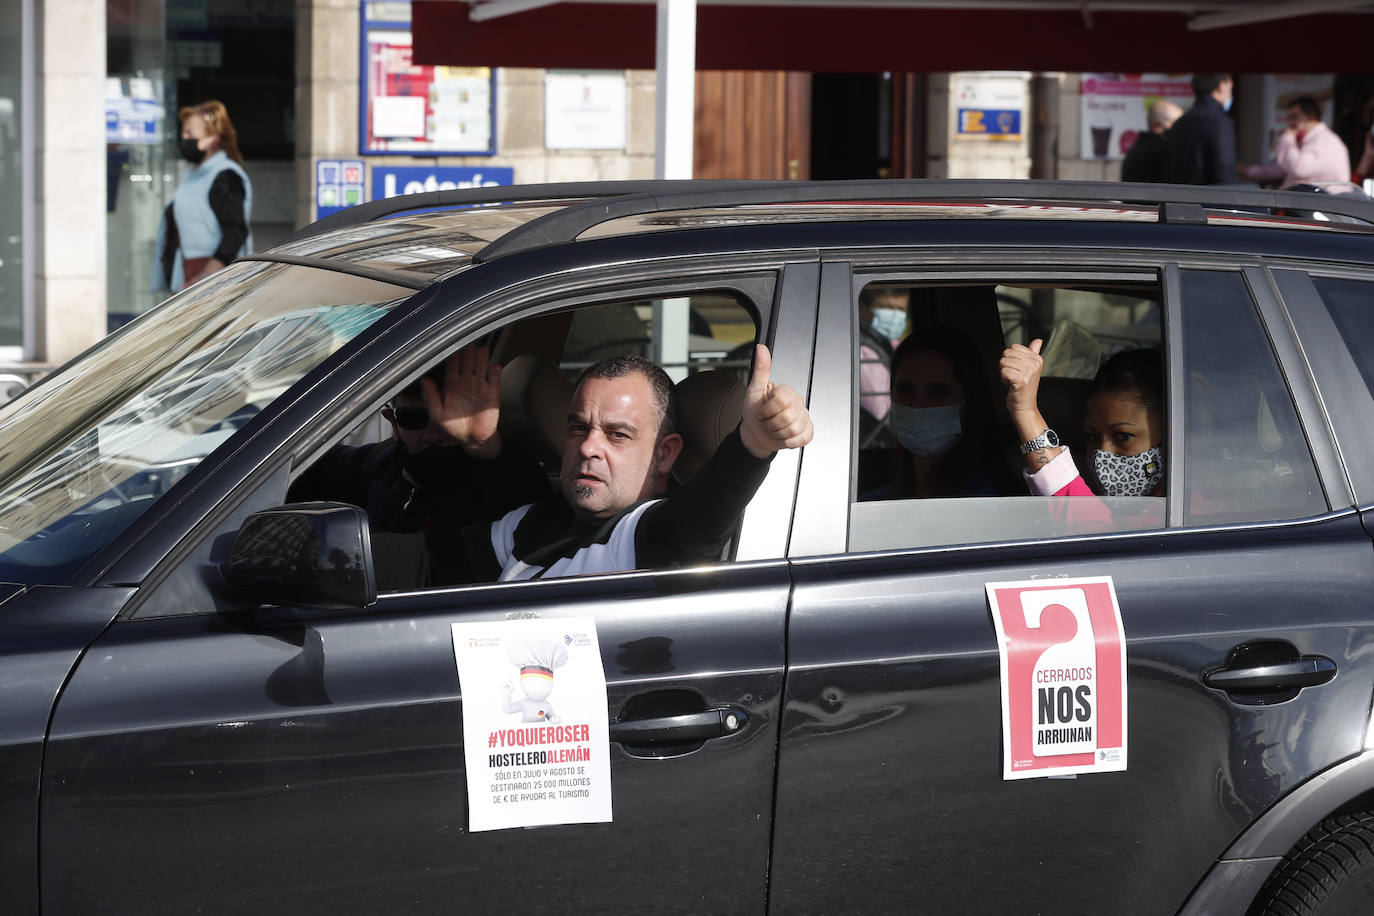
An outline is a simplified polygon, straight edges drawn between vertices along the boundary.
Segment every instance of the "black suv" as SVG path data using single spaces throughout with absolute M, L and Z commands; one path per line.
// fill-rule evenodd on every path
M 244 259 L 159 306 L 0 409 L 0 771 L 5 786 L 0 880 L 8 913 L 576 911 L 1357 913 L 1374 897 L 1374 204 L 1287 193 L 1128 184 L 956 182 L 596 184 L 441 192 L 366 205 L 320 222 L 277 248 Z M 656 359 L 679 381 L 688 459 L 704 460 L 728 429 L 755 340 L 772 347 L 772 377 L 806 396 L 817 433 L 806 449 L 779 453 L 720 564 L 376 594 L 364 515 L 286 503 L 289 486 L 335 445 L 385 437 L 378 410 L 450 352 L 482 340 L 503 364 L 501 429 L 547 467 L 556 466 L 572 381 L 589 362 L 626 352 Z M 605 685 L 611 795 L 611 821 L 477 832 L 468 819 L 477 776 L 455 658 L 454 624 L 594 619 Z M 1120 350 L 1163 353 L 1163 482 L 1153 496 L 1027 496 L 997 370 L 1003 348 L 1045 339 L 1041 410 L 1084 469 L 1083 410 L 1099 365 Z M 997 588 L 1081 590 L 1102 582 L 1119 624 L 1095 628 L 1098 661 L 1120 652 L 1119 680 L 1101 672 L 1097 728 L 1117 737 L 1043 779 L 1015 747 L 1017 650 L 1059 648 L 1014 635 Z M 858 315 L 881 292 L 906 310 L 885 338 L 956 333 L 978 351 L 962 421 L 988 430 L 983 455 L 1015 483 L 910 499 L 891 484 L 906 455 L 884 421 L 891 393 L 862 380 L 891 361 Z M 319 560 L 241 556 L 244 530 L 274 516 L 318 548 Z M 1088 737 L 1073 690 L 1062 709 L 1056 688 L 1034 700 L 1045 742 Z M 1097 523 L 1081 528 L 1060 510 L 1066 498 L 1095 504 Z M 1060 684 L 1083 672 L 1034 668 Z

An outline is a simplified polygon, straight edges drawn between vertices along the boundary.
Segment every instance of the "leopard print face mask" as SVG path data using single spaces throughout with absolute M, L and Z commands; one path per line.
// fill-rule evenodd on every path
M 1155 446 L 1137 455 L 1123 456 L 1096 449 L 1093 454 L 1093 469 L 1104 495 L 1112 497 L 1138 497 L 1150 493 L 1162 479 L 1164 471 L 1160 446 Z

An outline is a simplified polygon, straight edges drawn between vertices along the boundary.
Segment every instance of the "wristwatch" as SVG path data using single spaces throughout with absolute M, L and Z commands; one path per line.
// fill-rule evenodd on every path
M 1049 428 L 1033 439 L 1020 445 L 1020 454 L 1027 455 L 1034 451 L 1060 446 L 1060 438 L 1054 430 Z

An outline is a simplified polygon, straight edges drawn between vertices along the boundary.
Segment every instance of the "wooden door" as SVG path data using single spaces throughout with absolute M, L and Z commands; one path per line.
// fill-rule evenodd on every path
M 810 177 L 810 73 L 775 71 L 697 71 L 696 84 L 694 177 L 705 179 L 806 179 Z

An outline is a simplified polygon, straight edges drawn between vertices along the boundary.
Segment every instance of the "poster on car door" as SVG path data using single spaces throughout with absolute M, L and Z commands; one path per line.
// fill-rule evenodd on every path
M 462 696 L 464 748 L 470 832 L 560 824 L 611 822 L 612 815 L 606 685 L 594 619 L 590 618 L 561 618 L 452 623 L 453 643 Z
M 986 583 L 986 588 L 999 647 L 1001 680 L 1003 779 L 1013 779 L 1127 770 L 1127 698 L 1125 642 L 1120 612 L 1111 577 Z

